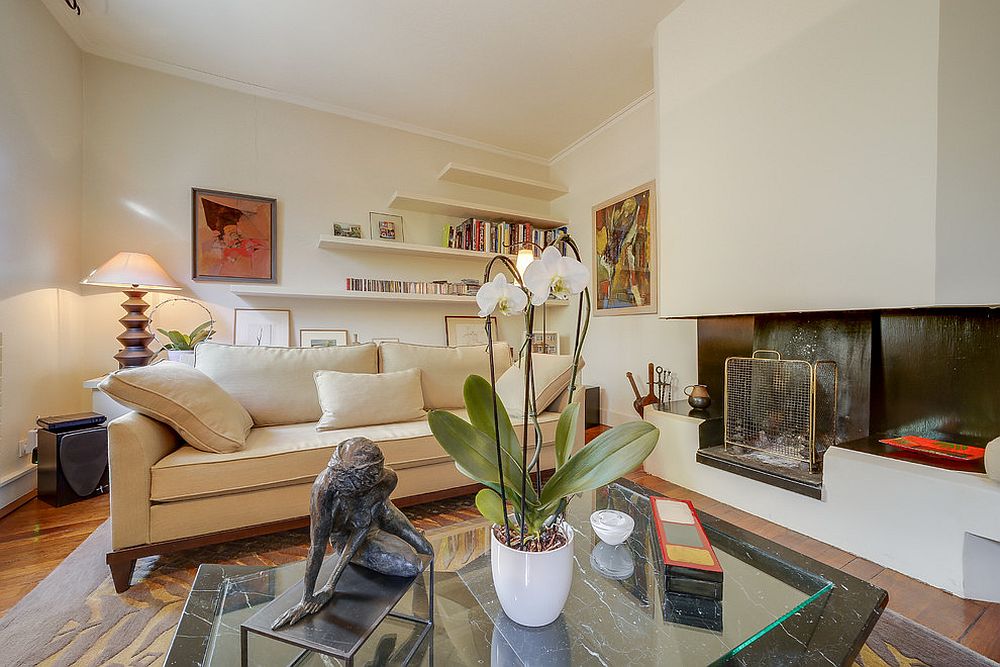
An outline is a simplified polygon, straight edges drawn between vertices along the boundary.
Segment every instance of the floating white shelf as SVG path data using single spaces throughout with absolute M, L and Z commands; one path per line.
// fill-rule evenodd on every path
M 550 201 L 568 193 L 564 186 L 554 183 L 520 177 L 452 162 L 446 165 L 438 177 L 439 180 L 508 193 L 541 200 Z
M 549 229 L 567 225 L 569 221 L 515 210 L 424 195 L 396 192 L 388 204 L 389 208 L 415 211 L 462 218 L 474 217 L 503 219 L 513 221 L 526 221 L 538 228 Z
M 489 253 L 459 249 L 416 244 L 390 242 L 368 239 L 358 239 L 328 235 L 321 235 L 318 245 L 322 249 L 335 250 L 362 251 L 389 254 L 416 255 L 429 257 L 455 259 L 469 259 L 483 262 L 495 256 L 493 253 Z
M 476 305 L 475 296 L 442 295 L 435 294 L 390 293 L 340 290 L 308 291 L 291 289 L 278 286 L 234 285 L 229 290 L 235 295 L 247 297 L 263 297 L 305 299 L 352 300 L 406 303 L 443 303 Z M 550 300 L 547 305 L 557 307 L 569 306 L 569 301 Z

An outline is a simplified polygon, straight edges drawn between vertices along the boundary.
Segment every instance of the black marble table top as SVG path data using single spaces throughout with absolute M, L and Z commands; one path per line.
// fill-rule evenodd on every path
M 678 604 L 666 596 L 657 541 L 652 532 L 647 489 L 624 481 L 572 501 L 567 517 L 576 530 L 574 582 L 563 614 L 552 625 L 535 629 L 522 627 L 507 619 L 500 608 L 490 578 L 488 525 L 478 519 L 431 530 L 426 534 L 435 547 L 437 567 L 434 594 L 435 622 L 429 637 L 421 642 L 420 627 L 389 617 L 358 652 L 355 664 L 401 664 L 402 657 L 413 654 L 410 664 L 469 665 L 662 665 L 761 664 L 850 665 L 886 605 L 887 593 L 869 584 L 706 514 L 698 513 L 726 575 L 722 601 L 702 605 Z M 239 665 L 239 625 L 302 577 L 304 562 L 275 568 L 205 565 L 201 566 L 165 665 Z M 625 545 L 634 564 L 633 575 L 621 580 L 607 578 L 594 569 L 590 556 L 600 545 L 589 524 L 592 511 L 612 507 L 631 514 L 637 527 Z M 252 635 L 250 665 L 288 664 L 300 656 L 297 648 Z M 426 588 L 418 586 L 394 610 L 403 615 L 424 616 L 427 604 Z M 295 664 L 325 664 L 318 655 L 305 657 Z

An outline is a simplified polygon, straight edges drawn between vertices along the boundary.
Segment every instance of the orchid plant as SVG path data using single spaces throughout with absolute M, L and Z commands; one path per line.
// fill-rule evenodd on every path
M 579 250 L 572 238 L 564 232 L 521 272 L 507 255 L 498 255 L 489 261 L 477 299 L 480 317 L 485 318 L 490 366 L 490 380 L 474 375 L 467 377 L 463 389 L 469 421 L 441 409 L 429 413 L 429 425 L 439 443 L 452 456 L 461 472 L 486 487 L 476 495 L 476 505 L 482 515 L 503 530 L 497 537 L 510 547 L 526 551 L 542 551 L 557 545 L 552 534 L 557 533 L 570 497 L 610 483 L 638 466 L 650 454 L 658 438 L 658 430 L 647 422 L 637 421 L 621 425 L 606 431 L 574 453 L 580 406 L 575 400 L 581 351 L 591 318 L 590 271 L 581 263 Z M 555 443 L 555 474 L 542 484 L 540 458 L 543 440 L 537 414 L 532 356 L 535 310 L 552 298 L 565 300 L 579 296 L 569 389 L 570 401 L 557 423 Z M 505 316 L 523 315 L 525 324 L 525 338 L 518 355 L 524 375 L 524 398 L 520 441 L 506 409 L 496 393 L 496 376 L 493 361 L 491 315 L 497 312 Z M 513 282 L 502 272 L 489 278 L 498 264 L 510 272 Z M 574 256 L 565 256 L 559 248 L 569 248 Z

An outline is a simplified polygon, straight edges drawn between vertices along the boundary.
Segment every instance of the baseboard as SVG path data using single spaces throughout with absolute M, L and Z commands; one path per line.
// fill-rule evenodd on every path
M 37 495 L 36 466 L 29 464 L 26 468 L 9 474 L 0 480 L 0 517 L 5 516 L 33 498 Z
M 606 409 L 601 409 L 601 423 L 610 426 L 617 426 L 626 423 L 640 420 L 639 416 L 633 412 L 627 413 L 622 413 Z

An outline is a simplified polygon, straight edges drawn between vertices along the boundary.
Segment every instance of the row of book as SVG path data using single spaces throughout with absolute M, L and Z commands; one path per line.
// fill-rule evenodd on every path
M 445 247 L 491 253 L 516 255 L 519 249 L 529 242 L 533 243 L 539 247 L 543 247 L 555 240 L 560 233 L 568 230 L 565 226 L 554 229 L 535 229 L 530 223 L 524 222 L 492 221 L 473 218 L 469 218 L 457 225 L 446 225 L 443 229 L 443 242 Z
M 481 285 L 481 281 L 473 279 L 466 279 L 456 282 L 441 280 L 427 282 L 361 278 L 346 278 L 346 287 L 347 291 L 358 291 L 388 293 L 474 296 L 478 291 Z

